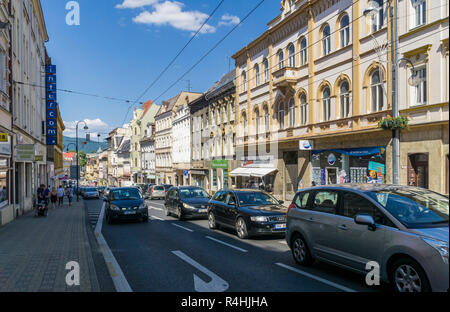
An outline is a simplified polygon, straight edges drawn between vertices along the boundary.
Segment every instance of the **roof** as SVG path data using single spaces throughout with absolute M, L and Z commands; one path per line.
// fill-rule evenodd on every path
M 131 142 L 131 140 L 130 139 L 126 139 L 118 150 L 117 152 L 120 153 L 126 153 L 130 152 Z
M 206 92 L 205 96 L 208 98 L 220 93 L 230 88 L 235 87 L 234 81 L 236 77 L 236 71 L 234 68 L 233 70 L 227 73 Z
M 148 100 L 150 101 L 145 102 L 142 107 L 143 107 L 144 111 L 141 117 L 141 118 L 145 118 L 144 117 L 149 110 L 152 105 L 154 104 L 152 100 Z
M 163 101 L 160 109 L 155 117 L 163 114 L 167 112 L 173 111 L 172 110 L 174 106 L 181 94 L 181 93 L 176 96 L 166 101 Z

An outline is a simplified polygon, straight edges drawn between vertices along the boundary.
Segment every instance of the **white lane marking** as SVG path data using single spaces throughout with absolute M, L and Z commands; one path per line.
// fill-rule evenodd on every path
M 287 242 L 284 240 L 279 240 L 281 241 L 277 241 L 281 244 L 287 245 Z
M 194 231 L 190 229 L 179 225 L 174 223 L 171 224 L 175 226 L 183 229 L 190 232 L 194 232 Z
M 242 252 L 248 252 L 247 250 L 240 248 L 230 244 L 214 238 L 209 236 L 206 236 L 206 238 L 207 238 L 214 241 L 227 246 L 233 248 Z
M 149 206 L 149 209 L 154 210 L 162 211 L 165 210 L 161 208 L 157 208 L 155 207 Z
M 282 263 L 276 263 L 276 265 L 292 271 L 323 283 L 328 285 L 346 292 L 357 292 L 354 290 L 346 287 L 336 283 L 327 280 L 317 276 L 308 273 L 292 267 L 284 264 Z
M 94 233 L 97 239 L 98 244 L 103 256 L 114 284 L 117 292 L 133 292 L 125 276 L 113 254 L 102 234 L 102 227 L 105 211 L 105 203 L 103 203 L 99 218 Z
M 201 279 L 195 274 L 193 274 L 194 282 L 194 287 L 197 292 L 224 292 L 229 288 L 229 284 L 224 280 L 206 268 L 201 265 L 197 262 L 189 257 L 181 251 L 172 251 L 172 253 L 179 257 L 186 262 L 193 266 L 197 269 L 211 278 L 211 280 L 208 284 Z
M 148 202 L 149 205 L 153 205 L 160 206 L 164 207 L 164 204 L 155 203 L 150 201 L 151 202 Z
M 151 215 L 150 217 L 153 219 L 161 220 L 162 221 L 166 221 L 164 219 Z

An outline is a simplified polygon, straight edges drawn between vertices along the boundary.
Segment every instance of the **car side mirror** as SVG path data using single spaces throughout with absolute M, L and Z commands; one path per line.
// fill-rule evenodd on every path
M 372 216 L 365 214 L 357 214 L 354 218 L 354 222 L 357 224 L 363 225 L 367 225 L 369 230 L 374 231 L 376 230 L 376 225 L 374 220 L 372 217 Z
M 284 204 L 284 201 L 283 200 L 279 200 L 279 204 Z

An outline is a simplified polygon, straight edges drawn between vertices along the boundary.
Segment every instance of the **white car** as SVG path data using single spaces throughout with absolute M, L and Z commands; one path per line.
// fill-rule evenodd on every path
M 164 186 L 160 185 L 155 185 L 154 187 L 153 185 L 149 191 L 149 196 L 152 200 L 156 198 L 161 199 L 165 199 L 166 193 Z

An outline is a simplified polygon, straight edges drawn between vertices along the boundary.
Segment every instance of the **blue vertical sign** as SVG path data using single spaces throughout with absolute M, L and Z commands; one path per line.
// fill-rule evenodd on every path
M 46 127 L 47 145 L 57 145 L 57 98 L 56 75 L 56 65 L 46 65 Z

